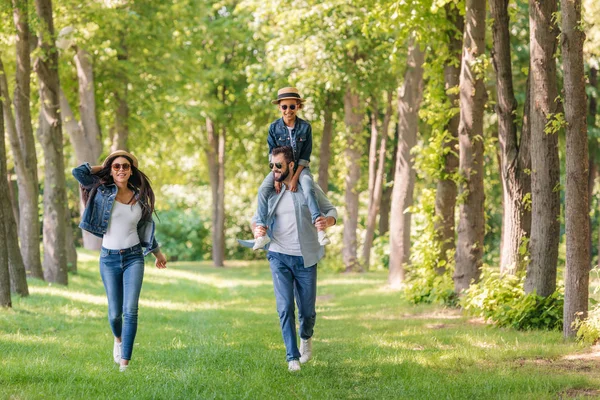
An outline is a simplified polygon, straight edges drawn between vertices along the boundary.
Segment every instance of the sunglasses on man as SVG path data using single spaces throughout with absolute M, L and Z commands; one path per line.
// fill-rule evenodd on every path
M 122 169 L 123 171 L 127 171 L 130 170 L 131 165 L 128 163 L 114 163 L 112 164 L 112 168 L 114 171 L 118 171 Z
M 283 165 L 282 163 L 269 163 L 269 169 L 271 169 L 272 170 L 274 166 L 278 169 L 282 169 Z
M 288 106 L 290 110 L 295 110 L 297 107 L 298 106 L 293 104 L 291 105 L 280 105 L 281 109 L 284 111 L 286 111 L 288 108 Z

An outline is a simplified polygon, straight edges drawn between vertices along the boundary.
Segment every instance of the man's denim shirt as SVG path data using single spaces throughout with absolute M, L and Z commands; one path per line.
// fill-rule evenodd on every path
M 112 209 L 118 188 L 115 183 L 108 185 L 99 185 L 93 197 L 88 199 L 88 202 L 83 213 L 79 227 L 97 236 L 102 238 L 107 231 Z M 159 246 L 155 238 L 155 222 L 150 218 L 150 220 L 140 220 L 137 227 L 138 234 L 141 246 L 145 248 L 144 255 L 157 250 Z M 99 181 L 99 177 L 91 173 L 92 170 L 88 162 L 73 169 L 72 174 L 82 186 L 89 190 Z M 135 189 L 137 199 L 139 195 Z
M 269 163 L 272 158 L 272 151 L 275 147 L 288 146 L 292 147 L 294 154 L 294 160 L 296 164 L 304 166 L 305 168 L 309 166 L 312 149 L 312 129 L 310 124 L 304 120 L 296 117 L 296 122 L 291 134 L 287 128 L 282 118 L 278 119 L 270 125 L 267 141 L 269 148 Z M 295 141 L 295 146 L 291 143 Z
M 319 244 L 316 227 L 312 223 L 310 212 L 302 190 L 299 188 L 297 192 L 291 192 L 294 204 L 296 220 L 301 251 L 305 267 L 311 267 L 318 263 L 324 256 L 325 252 L 324 247 Z M 268 201 L 267 229 L 267 234 L 272 238 L 273 227 L 275 222 L 275 210 L 280 199 L 287 188 L 283 183 L 282 189 L 278 195 L 274 190 Z M 322 213 L 327 217 L 332 217 L 337 220 L 337 210 L 326 197 L 319 185 L 315 183 L 314 188 L 318 203 Z M 237 240 L 240 244 L 246 247 L 253 247 L 254 240 Z M 256 213 L 251 221 L 254 222 L 257 218 Z M 268 250 L 269 245 L 267 244 L 264 249 Z

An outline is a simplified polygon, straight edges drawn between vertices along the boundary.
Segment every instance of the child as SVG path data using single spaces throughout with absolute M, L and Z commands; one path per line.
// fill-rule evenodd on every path
M 267 140 L 269 148 L 269 162 L 272 158 L 272 151 L 274 147 L 288 146 L 292 148 L 297 169 L 294 173 L 289 189 L 293 192 L 297 191 L 299 182 L 306 199 L 308 207 L 311 213 L 313 224 L 322 215 L 317 202 L 314 190 L 314 183 L 313 178 L 309 171 L 309 163 L 312 150 L 312 129 L 309 123 L 297 117 L 296 113 L 301 109 L 305 100 L 301 98 L 297 89 L 293 87 L 279 89 L 277 99 L 272 101 L 272 104 L 277 104 L 282 117 L 274 122 L 270 126 Z M 275 182 L 272 172 L 266 177 L 260 187 L 258 195 L 258 205 L 256 225 L 266 227 L 268 206 L 267 199 L 274 189 L 278 194 L 281 189 L 281 182 Z M 270 242 L 268 235 L 255 236 L 254 251 L 260 249 Z M 325 231 L 319 230 L 318 235 L 319 243 L 324 246 L 330 243 Z

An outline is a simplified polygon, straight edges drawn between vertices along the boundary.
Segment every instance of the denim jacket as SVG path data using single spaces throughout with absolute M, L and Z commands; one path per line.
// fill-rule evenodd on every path
M 302 256 L 304 260 L 304 266 L 308 268 L 314 266 L 325 254 L 324 246 L 321 246 L 318 241 L 317 230 L 312 222 L 312 218 L 308 208 L 307 201 L 301 189 L 296 192 L 291 192 L 295 210 L 296 221 Z M 271 237 L 275 221 L 275 211 L 279 201 L 287 189 L 284 183 L 282 189 L 278 195 L 274 190 L 268 199 L 267 234 Z M 337 220 L 337 210 L 327 198 L 317 183 L 314 187 L 318 203 L 322 213 L 327 217 L 330 216 Z M 254 240 L 245 240 L 237 239 L 242 246 L 251 248 L 254 244 Z M 256 221 L 258 215 L 255 214 L 252 221 Z M 267 244 L 264 250 L 268 250 L 269 245 Z
M 269 148 L 269 162 L 272 158 L 272 151 L 275 147 L 288 146 L 292 147 L 296 164 L 304 166 L 305 168 L 309 166 L 310 158 L 312 151 L 312 129 L 310 124 L 306 121 L 296 117 L 295 125 L 290 135 L 290 133 L 281 117 L 270 125 L 267 141 Z
M 99 237 L 103 237 L 107 230 L 109 221 L 118 189 L 115 183 L 107 185 L 100 185 L 95 193 L 93 197 L 89 198 L 81 219 L 79 227 Z M 158 244 L 155 238 L 155 224 L 151 217 L 149 220 L 140 220 L 137 227 L 137 230 L 141 246 L 145 248 L 144 256 L 158 249 Z M 79 183 L 87 189 L 91 189 L 99 181 L 99 177 L 91 173 L 92 170 L 88 162 L 73 169 L 72 174 Z M 140 195 L 135 188 L 136 198 Z

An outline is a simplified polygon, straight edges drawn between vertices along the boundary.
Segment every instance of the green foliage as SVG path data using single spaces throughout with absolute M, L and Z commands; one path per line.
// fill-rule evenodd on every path
M 415 304 L 424 303 L 442 304 L 452 306 L 456 304 L 452 274 L 454 270 L 454 254 L 446 254 L 449 263 L 440 259 L 440 245 L 435 227 L 435 190 L 426 189 L 421 194 L 421 201 L 410 209 L 415 220 L 416 229 L 411 250 L 411 264 L 407 268 L 407 277 L 404 289 L 404 297 L 410 302 Z
M 159 212 L 160 221 L 157 225 L 156 234 L 160 241 L 160 245 L 163 252 L 168 255 L 169 260 L 176 261 L 199 261 L 211 258 L 211 233 L 209 229 L 210 221 L 200 214 L 197 208 L 179 207 L 175 205 L 169 209 Z
M 460 302 L 461 306 L 472 314 L 482 317 L 500 327 L 508 327 L 519 330 L 543 329 L 548 330 L 562 330 L 564 294 L 561 288 L 549 296 L 541 297 L 534 293 L 526 294 L 523 288 L 526 276 L 504 275 L 487 267 L 483 272 L 479 283 L 471 285 Z

